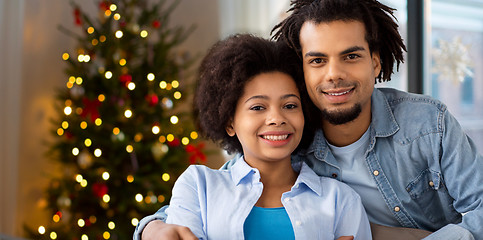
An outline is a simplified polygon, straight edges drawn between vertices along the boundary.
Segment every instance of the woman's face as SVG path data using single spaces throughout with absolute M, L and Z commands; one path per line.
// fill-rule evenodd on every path
M 239 140 L 242 146 L 245 160 L 249 165 L 261 161 L 271 161 L 290 160 L 291 154 L 298 145 L 302 137 L 304 122 L 304 117 L 301 103 L 300 94 L 292 77 L 284 73 L 278 72 L 269 72 L 256 75 L 246 83 L 243 94 L 237 102 L 234 118 L 226 129 L 230 136 L 236 136 Z

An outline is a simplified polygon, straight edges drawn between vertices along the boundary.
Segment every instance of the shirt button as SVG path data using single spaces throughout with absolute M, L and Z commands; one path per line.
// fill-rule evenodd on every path
M 288 197 L 284 199 L 285 202 L 289 202 L 291 199 Z
M 332 173 L 331 177 L 332 175 L 332 178 L 337 178 L 338 175 L 336 173 Z
M 298 220 L 294 223 L 298 226 L 299 226 L 303 223 L 302 222 Z
M 394 206 L 394 211 L 397 212 L 401 211 L 400 210 L 400 207 L 396 206 L 395 208 Z
M 376 176 L 380 175 L 379 174 L 379 172 L 380 171 L 377 170 L 373 171 L 373 174 Z
M 429 182 L 429 186 L 434 187 L 434 183 L 435 182 L 431 181 Z

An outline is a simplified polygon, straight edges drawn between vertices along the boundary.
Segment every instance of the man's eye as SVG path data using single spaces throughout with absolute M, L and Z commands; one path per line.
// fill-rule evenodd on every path
M 320 58 L 317 58 L 313 59 L 309 62 L 312 63 L 318 64 L 322 63 L 322 59 Z
M 350 60 L 353 60 L 359 58 L 359 55 L 357 54 L 349 54 L 349 56 L 348 54 L 346 58 Z

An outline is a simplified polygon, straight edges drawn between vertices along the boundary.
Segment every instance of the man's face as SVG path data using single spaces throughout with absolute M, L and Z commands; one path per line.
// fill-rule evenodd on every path
M 331 22 L 317 24 L 313 22 L 304 22 L 300 32 L 300 41 L 302 49 L 303 65 L 304 74 L 308 92 L 312 101 L 321 110 L 325 120 L 334 125 L 347 123 L 357 118 L 362 113 L 370 117 L 371 97 L 373 91 L 375 80 L 381 69 L 379 53 L 370 53 L 368 43 L 365 38 L 365 27 L 360 21 L 333 21 Z

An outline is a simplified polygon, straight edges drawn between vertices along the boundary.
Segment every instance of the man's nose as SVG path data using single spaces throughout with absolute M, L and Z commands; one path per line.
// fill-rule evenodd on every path
M 346 75 L 346 72 L 344 67 L 343 64 L 337 61 L 329 61 L 326 66 L 325 78 L 327 81 L 336 82 L 345 79 Z

